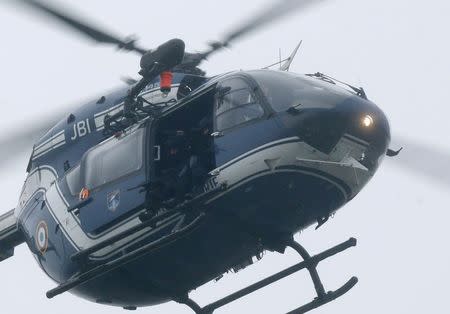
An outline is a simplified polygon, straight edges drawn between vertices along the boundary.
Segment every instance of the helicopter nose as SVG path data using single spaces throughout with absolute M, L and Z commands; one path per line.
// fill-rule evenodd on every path
M 319 103 L 287 113 L 283 119 L 290 136 L 295 136 L 300 139 L 301 147 L 296 153 L 295 166 L 306 171 L 315 173 L 319 176 L 329 178 L 324 181 L 339 182 L 348 191 L 346 199 L 351 199 L 361 190 L 374 174 L 386 153 L 390 140 L 389 122 L 383 112 L 373 103 L 358 96 L 354 96 L 346 99 L 336 104 L 326 105 Z
M 373 103 L 365 99 L 356 96 L 347 99 L 341 103 L 326 107 L 321 104 L 314 107 L 299 111 L 297 115 L 295 124 L 296 134 L 306 143 L 318 151 L 325 154 L 320 158 L 330 162 L 341 162 L 352 159 L 360 164 L 372 172 L 378 168 L 379 162 L 386 153 L 390 140 L 390 132 L 388 120 L 383 112 Z
M 352 98 L 339 106 L 344 116 L 342 120 L 343 128 L 342 137 L 350 142 L 352 147 L 358 147 L 363 151 L 360 156 L 356 155 L 355 158 L 359 157 L 358 161 L 364 166 L 369 169 L 372 173 L 376 171 L 381 161 L 384 157 L 388 148 L 390 141 L 390 128 L 388 120 L 382 110 L 370 101 L 364 99 Z

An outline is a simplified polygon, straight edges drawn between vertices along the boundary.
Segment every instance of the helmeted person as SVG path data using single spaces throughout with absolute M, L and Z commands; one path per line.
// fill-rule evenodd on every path
M 197 192 L 197 191 L 203 183 L 208 174 L 208 170 L 212 168 L 212 162 L 211 153 L 212 141 L 210 133 L 212 128 L 211 123 L 211 119 L 209 115 L 200 120 L 197 126 L 189 130 L 189 156 L 184 166 L 179 175 L 181 181 L 186 182 L 186 186 L 188 187 L 188 192 Z
M 179 177 L 179 173 L 183 168 L 187 158 L 189 158 L 189 147 L 186 132 L 182 130 L 177 130 L 173 131 L 169 131 L 164 133 L 167 137 L 162 146 L 162 158 L 164 159 L 165 169 L 162 174 L 162 184 L 163 182 L 162 195 L 163 199 L 177 199 L 182 197 L 186 189 L 185 182 L 180 182 Z

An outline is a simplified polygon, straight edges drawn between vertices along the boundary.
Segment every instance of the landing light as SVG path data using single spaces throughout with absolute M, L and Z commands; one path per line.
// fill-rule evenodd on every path
M 362 119 L 361 122 L 364 127 L 369 128 L 373 126 L 374 122 L 373 118 L 369 115 L 365 115 Z

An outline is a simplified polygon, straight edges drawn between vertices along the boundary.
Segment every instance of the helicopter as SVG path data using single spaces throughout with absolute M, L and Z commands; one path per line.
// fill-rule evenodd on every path
M 97 99 L 70 113 L 35 144 L 27 169 L 28 175 L 17 208 L 1 218 L 1 236 L 2 258 L 11 257 L 15 246 L 26 242 L 45 272 L 60 285 L 48 293 L 49 298 L 68 291 L 95 302 L 131 309 L 172 300 L 188 305 L 197 313 L 207 313 L 298 270 L 306 268 L 310 272 L 318 294 L 316 300 L 294 311 L 299 314 L 331 301 L 351 289 L 358 281 L 353 277 L 341 289 L 326 294 L 315 268 L 320 261 L 357 244 L 353 238 L 312 258 L 292 237 L 294 233 L 315 223 L 321 226 L 339 208 L 356 196 L 376 171 L 383 156 L 398 154 L 388 148 L 390 135 L 388 122 L 382 111 L 368 100 L 363 89 L 345 85 L 350 90 L 337 86 L 342 83 L 323 74 L 299 75 L 283 71 L 258 70 L 233 72 L 209 78 L 198 67 L 201 61 L 233 40 L 233 35 L 223 42 L 213 44 L 210 51 L 198 54 L 185 53 L 183 41 L 172 40 L 151 51 L 137 47 L 134 41 L 117 40 L 39 2 L 33 1 L 28 3 L 104 42 L 112 42 L 123 49 L 141 53 L 141 80 L 124 89 Z M 229 270 L 248 267 L 253 257 L 259 258 L 265 250 L 281 252 L 290 246 L 304 258 L 304 262 L 203 308 L 188 298 L 188 292 Z M 293 56 L 280 68 L 288 71 Z

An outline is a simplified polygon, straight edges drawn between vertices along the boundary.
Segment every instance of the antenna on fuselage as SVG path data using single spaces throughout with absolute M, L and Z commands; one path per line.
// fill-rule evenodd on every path
M 280 69 L 281 71 L 282 61 L 283 63 L 282 58 L 282 52 L 280 47 L 279 50 L 279 59 Z
M 300 42 L 296 47 L 293 52 L 289 57 L 282 60 L 281 53 L 281 48 L 279 51 L 279 61 L 275 63 L 265 67 L 262 69 L 268 69 L 277 65 L 281 66 L 279 68 L 280 71 L 289 71 L 291 65 L 303 41 L 300 41 Z
M 303 40 L 301 40 L 294 50 L 292 54 L 286 59 L 286 61 L 280 68 L 281 71 L 289 71 L 291 65 L 294 59 L 297 54 L 298 51 L 302 44 Z

